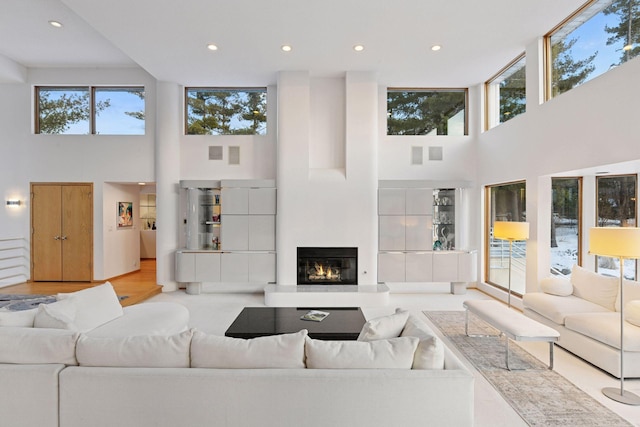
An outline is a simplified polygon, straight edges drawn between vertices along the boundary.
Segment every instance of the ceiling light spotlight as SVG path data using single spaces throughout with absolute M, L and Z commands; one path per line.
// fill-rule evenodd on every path
M 634 44 L 628 44 L 623 47 L 623 51 L 629 51 L 633 49 L 634 48 Z
M 363 51 L 365 49 L 363 45 L 359 44 L 353 46 L 354 51 L 359 52 Z
M 212 51 L 216 51 L 218 50 L 218 46 L 212 43 L 208 44 L 207 45 L 207 49 L 211 50 Z
M 282 45 L 281 48 L 282 51 L 286 52 L 290 52 L 292 49 L 293 48 L 289 45 Z
M 56 28 L 62 28 L 63 26 L 63 24 L 58 21 L 53 20 L 49 20 L 48 23 L 52 26 Z
M 439 51 L 441 49 L 441 45 L 433 45 L 431 48 L 432 51 Z

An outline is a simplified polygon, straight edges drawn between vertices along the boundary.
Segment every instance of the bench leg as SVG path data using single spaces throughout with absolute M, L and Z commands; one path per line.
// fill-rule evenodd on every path
M 497 335 L 476 334 L 469 334 L 469 329 L 468 331 L 469 323 L 469 310 L 465 308 L 465 335 L 469 337 L 498 337 L 502 335 L 502 332 Z
M 549 366 L 549 370 L 553 370 L 554 362 L 554 344 L 553 342 L 549 342 L 550 348 L 550 356 L 549 360 L 550 360 Z

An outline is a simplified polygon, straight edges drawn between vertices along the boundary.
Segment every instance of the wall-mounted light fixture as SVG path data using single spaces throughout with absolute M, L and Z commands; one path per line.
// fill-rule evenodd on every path
M 21 205 L 21 201 L 19 200 L 7 200 L 6 203 L 7 206 L 19 206 Z

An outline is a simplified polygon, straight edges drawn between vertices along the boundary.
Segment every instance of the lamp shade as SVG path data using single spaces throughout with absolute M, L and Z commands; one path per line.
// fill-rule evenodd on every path
M 529 237 L 529 223 L 525 222 L 501 221 L 496 221 L 493 225 L 493 234 L 494 238 L 505 240 L 527 240 Z
M 589 240 L 589 253 L 602 256 L 629 258 L 640 258 L 640 228 L 634 227 L 594 227 L 590 229 Z

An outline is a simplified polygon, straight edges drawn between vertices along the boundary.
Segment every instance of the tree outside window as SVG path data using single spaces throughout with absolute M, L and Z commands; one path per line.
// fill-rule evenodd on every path
M 466 112 L 467 100 L 467 89 L 447 90 L 415 90 L 389 89 L 387 93 L 387 135 L 467 135 L 467 116 Z

